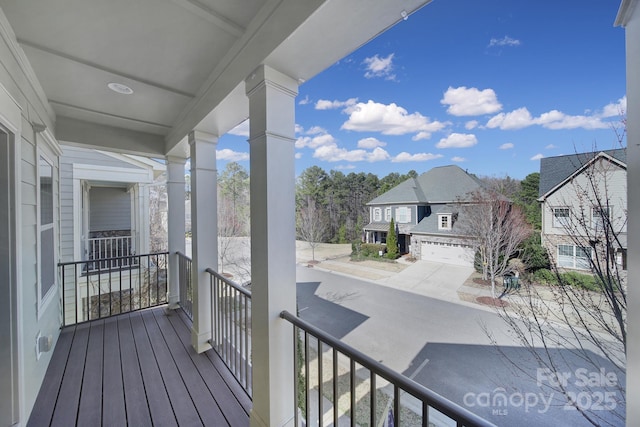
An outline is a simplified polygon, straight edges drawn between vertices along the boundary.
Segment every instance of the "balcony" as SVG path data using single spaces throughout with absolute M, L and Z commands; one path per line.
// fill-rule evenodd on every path
M 88 426 L 92 425 L 119 426 L 169 425 L 244 426 L 249 425 L 250 398 L 231 374 L 216 352 L 212 350 L 198 355 L 190 344 L 191 321 L 182 310 L 165 310 L 165 305 L 66 327 L 62 331 L 29 421 L 28 426 Z
M 251 291 L 206 268 L 211 292 L 211 349 L 199 354 L 193 348 L 191 339 L 193 299 L 191 258 L 176 252 L 181 307 L 168 310 L 166 298 L 158 298 L 159 288 L 152 292 L 145 287 L 131 287 L 130 278 L 118 284 L 122 271 L 107 273 L 111 286 L 120 289 L 115 299 L 112 292 L 96 296 L 104 311 L 87 310 L 90 315 L 69 323 L 62 331 L 29 421 L 29 426 L 110 425 L 248 425 L 251 408 L 253 370 L 251 328 Z M 472 426 L 492 425 L 468 411 L 381 364 L 291 313 L 283 311 L 279 317 L 291 325 L 294 355 L 290 373 L 294 373 L 290 393 L 295 397 L 294 426 L 331 425 L 371 426 L 393 421 L 395 425 L 438 425 L 444 419 L 445 425 Z M 167 253 L 139 255 L 138 264 L 149 266 L 157 277 L 149 282 L 158 285 Z M 83 262 L 59 264 L 61 276 L 75 277 Z M 120 297 L 123 291 L 135 303 L 125 303 Z

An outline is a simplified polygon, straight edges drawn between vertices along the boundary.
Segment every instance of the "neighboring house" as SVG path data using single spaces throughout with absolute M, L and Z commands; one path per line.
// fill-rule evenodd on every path
M 67 322 L 74 317 L 74 309 L 81 310 L 86 306 L 86 297 L 92 298 L 98 292 L 98 280 L 102 289 L 108 286 L 109 292 L 117 292 L 120 288 L 109 282 L 109 277 L 105 273 L 99 281 L 96 274 L 118 268 L 127 269 L 132 262 L 137 262 L 135 258 L 105 259 L 150 253 L 150 188 L 165 171 L 164 164 L 146 158 L 66 145 L 61 145 L 60 168 L 60 249 L 59 258 L 61 262 L 78 261 L 96 261 L 83 264 L 77 272 L 79 278 L 67 278 L 64 288 L 65 306 L 74 308 L 64 310 Z M 125 271 L 125 275 L 138 275 L 138 270 Z M 87 283 L 93 284 L 87 292 Z M 79 311 L 78 316 L 83 319 L 83 313 Z M 80 285 L 76 291 L 76 279 Z
M 386 237 L 391 219 L 396 223 L 400 253 L 410 253 L 417 259 L 463 265 L 473 265 L 474 252 L 465 241 L 465 237 L 457 233 L 456 225 L 461 205 L 472 191 L 482 188 L 482 181 L 454 165 L 434 168 L 416 178 L 410 178 L 369 202 L 370 222 L 364 227 L 366 243 L 386 243 Z
M 577 270 L 591 270 L 590 259 L 596 255 L 594 251 L 605 251 L 602 242 L 613 240 L 604 238 L 603 222 L 607 217 L 617 240 L 610 252 L 615 261 L 626 271 L 627 231 L 627 178 L 626 149 L 618 149 L 552 157 L 541 159 L 540 174 L 539 200 L 542 204 L 542 243 L 557 266 L 564 269 Z

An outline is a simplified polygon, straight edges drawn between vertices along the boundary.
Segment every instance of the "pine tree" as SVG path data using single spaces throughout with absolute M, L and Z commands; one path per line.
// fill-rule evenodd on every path
M 399 253 L 398 249 L 398 245 L 394 222 L 393 217 L 390 222 L 389 229 L 386 242 L 387 248 L 387 258 L 394 259 L 398 258 Z

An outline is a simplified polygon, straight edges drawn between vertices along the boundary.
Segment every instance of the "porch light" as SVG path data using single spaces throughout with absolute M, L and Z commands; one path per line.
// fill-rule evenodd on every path
M 133 90 L 129 87 L 123 84 L 119 83 L 111 82 L 112 83 L 108 83 L 107 87 L 116 93 L 128 95 L 133 94 Z

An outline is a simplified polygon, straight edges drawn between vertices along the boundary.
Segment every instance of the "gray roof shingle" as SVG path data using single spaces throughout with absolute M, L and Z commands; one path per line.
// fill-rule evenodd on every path
M 465 199 L 468 193 L 483 187 L 482 182 L 477 178 L 469 174 L 456 165 L 448 165 L 450 166 L 435 167 L 416 178 L 410 178 L 388 191 L 370 201 L 367 205 L 394 204 L 420 204 L 453 202 Z
M 622 149 L 604 150 L 596 151 L 592 152 L 542 158 L 540 164 L 539 198 L 545 195 L 551 190 L 570 176 L 588 162 L 602 152 L 626 164 L 626 148 L 620 148 Z

